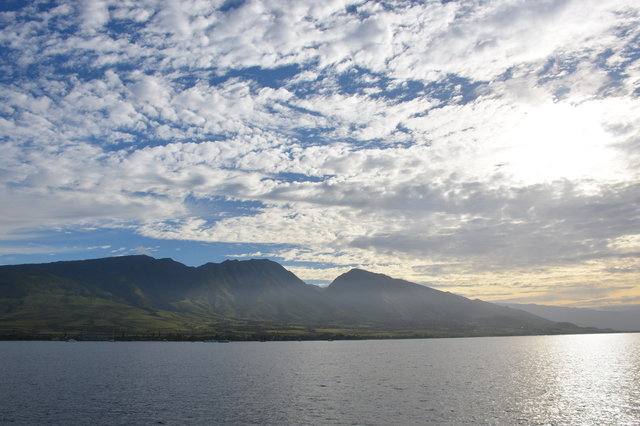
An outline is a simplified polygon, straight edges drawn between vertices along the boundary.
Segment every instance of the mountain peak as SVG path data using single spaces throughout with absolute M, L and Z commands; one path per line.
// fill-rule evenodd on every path
M 358 283 L 370 285 L 389 285 L 394 286 L 400 284 L 407 284 L 415 286 L 418 285 L 401 279 L 397 279 L 381 273 L 376 273 L 357 268 L 355 268 L 337 277 L 332 284 L 337 283 L 348 283 L 353 284 Z
M 341 279 L 360 280 L 365 279 L 369 280 L 374 279 L 393 279 L 386 275 L 372 272 L 357 268 L 355 268 L 339 276 L 336 280 Z
M 262 288 L 269 285 L 287 285 L 292 284 L 297 285 L 304 284 L 297 276 L 278 263 L 267 259 L 255 259 L 243 260 L 231 259 L 218 264 L 214 263 L 208 263 L 197 268 L 200 271 L 215 275 L 224 276 L 228 284 L 233 284 L 237 288 Z
M 281 266 L 280 264 L 271 260 L 264 258 L 261 258 L 257 259 L 250 259 L 246 260 L 232 259 L 228 259 L 223 261 L 222 264 L 242 264 L 240 263 L 249 264 L 265 264 L 263 265 Z
M 234 259 L 230 260 L 226 260 L 219 264 L 221 267 L 230 269 L 234 270 L 239 269 L 245 270 L 262 271 L 277 271 L 279 272 L 287 270 L 282 265 L 276 262 L 272 261 L 268 259 L 253 259 L 243 260 Z
M 328 289 L 330 292 L 341 291 L 355 292 L 380 290 L 393 291 L 399 288 L 414 287 L 416 286 L 426 288 L 422 286 L 402 280 L 393 278 L 383 274 L 368 271 L 361 269 L 355 268 L 339 276 L 329 285 Z

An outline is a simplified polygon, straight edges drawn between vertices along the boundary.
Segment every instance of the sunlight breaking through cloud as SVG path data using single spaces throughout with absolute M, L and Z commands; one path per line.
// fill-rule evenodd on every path
M 238 254 L 237 245 L 282 260 L 307 280 L 330 280 L 337 272 L 356 265 L 423 283 L 453 287 L 457 293 L 491 299 L 514 297 L 558 303 L 607 303 L 640 297 L 637 240 L 640 204 L 639 6 L 633 1 L 463 1 L 457 2 L 245 1 L 231 6 L 223 1 L 96 1 L 79 3 L 64 1 L 8 3 L 0 8 L 0 130 L 0 201 L 4 207 L 0 220 L 2 262 L 39 261 L 38 252 L 84 253 L 82 248 L 54 247 L 38 239 L 38 232 L 96 233 L 86 247 L 147 247 L 133 238 L 216 245 L 211 261 Z M 158 253 L 190 264 L 198 261 L 164 245 Z M 124 229 L 131 235 L 121 241 L 104 241 L 98 233 Z M 91 250 L 91 255 L 109 255 L 111 248 Z

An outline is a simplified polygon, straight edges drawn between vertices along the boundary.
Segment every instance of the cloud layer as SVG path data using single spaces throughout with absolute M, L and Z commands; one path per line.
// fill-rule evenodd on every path
M 262 244 L 261 254 L 283 259 L 304 278 L 323 281 L 354 264 L 477 297 L 592 304 L 638 302 L 640 271 L 640 91 L 640 9 L 635 1 L 463 1 L 459 2 L 291 1 L 95 1 L 81 2 L 34 2 L 0 13 L 0 149 L 0 232 L 7 241 L 26 231 L 88 227 L 128 229 L 151 239 Z M 10 251 L 27 252 L 12 242 Z

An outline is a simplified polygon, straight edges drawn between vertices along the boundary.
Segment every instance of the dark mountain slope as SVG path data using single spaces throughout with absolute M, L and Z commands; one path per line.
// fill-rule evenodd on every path
M 226 261 L 219 264 L 209 263 L 196 268 L 183 265 L 170 259 L 156 259 L 146 256 L 127 256 L 112 258 L 31 265 L 0 266 L 0 334 L 14 329 L 47 331 L 133 329 L 138 330 L 188 330 L 200 333 L 233 331 L 237 335 L 246 336 L 266 330 L 286 329 L 293 333 L 314 329 L 333 330 L 347 330 L 358 335 L 382 330 L 413 335 L 431 335 L 424 330 L 437 330 L 436 335 L 504 334 L 577 331 L 570 325 L 562 326 L 524 312 L 458 296 L 387 276 L 356 269 L 340 276 L 325 291 L 308 285 L 277 263 L 267 260 Z
M 30 321 L 37 318 L 39 324 L 53 322 L 78 324 L 82 316 L 89 317 L 94 324 L 97 318 L 146 318 L 150 315 L 178 316 L 178 322 L 184 316 L 219 321 L 230 319 L 287 323 L 313 323 L 330 319 L 332 311 L 315 287 L 308 285 L 277 263 L 267 260 L 227 261 L 220 264 L 209 263 L 194 269 L 169 259 L 156 259 L 146 256 L 124 256 L 111 258 L 29 265 L 0 266 L 0 315 L 5 314 L 16 320 Z M 170 328 L 175 325 L 171 322 L 163 328 Z M 142 319 L 135 324 L 145 324 Z
M 477 325 L 492 327 L 529 328 L 534 327 L 552 327 L 554 323 L 524 312 L 495 305 L 477 300 L 473 300 L 399 279 L 394 279 L 382 274 L 377 274 L 362 270 L 354 269 L 336 278 L 326 291 L 333 303 L 345 310 L 356 312 L 373 319 L 411 326 L 439 326 L 454 327 Z
M 172 263 L 137 256 L 128 258 L 99 259 L 95 261 L 59 262 L 49 264 L 6 266 L 0 267 L 0 332 L 7 333 L 17 330 L 31 334 L 51 332 L 106 331 L 111 332 L 115 329 L 156 330 L 174 329 L 185 324 L 197 325 L 193 316 L 177 315 L 158 306 L 154 301 L 160 301 L 159 305 L 168 306 L 167 301 L 174 288 L 164 293 L 161 288 L 172 281 Z M 152 277 L 160 272 L 164 272 L 165 276 Z M 152 268 L 157 261 L 158 269 Z M 169 265 L 169 271 L 162 267 Z M 199 318 L 200 323 L 207 318 Z
M 197 286 L 190 291 L 186 298 L 176 305 L 187 309 L 191 308 L 203 312 L 209 312 L 230 317 L 281 322 L 311 322 L 325 318 L 329 308 L 317 290 L 303 282 L 299 278 L 276 262 L 262 259 L 244 261 L 228 260 L 218 264 L 208 263 L 196 269 Z
M 170 259 L 156 259 L 142 255 L 107 258 L 90 260 L 57 262 L 44 264 L 5 266 L 0 266 L 0 296 L 11 288 L 15 291 L 28 292 L 31 286 L 49 282 L 78 294 L 91 295 L 95 297 L 115 297 L 137 307 L 162 308 L 168 307 L 169 303 L 178 299 L 189 291 L 189 285 L 194 283 L 195 277 L 191 268 Z M 28 285 L 16 285 L 21 283 L 19 279 L 9 280 L 9 276 L 17 277 L 26 276 L 31 278 Z

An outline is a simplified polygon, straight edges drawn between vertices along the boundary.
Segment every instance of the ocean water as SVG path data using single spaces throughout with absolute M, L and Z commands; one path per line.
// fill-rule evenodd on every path
M 537 424 L 640 425 L 640 334 L 589 335 L 364 341 L 185 343 L 161 342 L 0 342 L 0 424 L 108 425 L 267 424 L 279 425 L 332 424 L 396 424 Z

